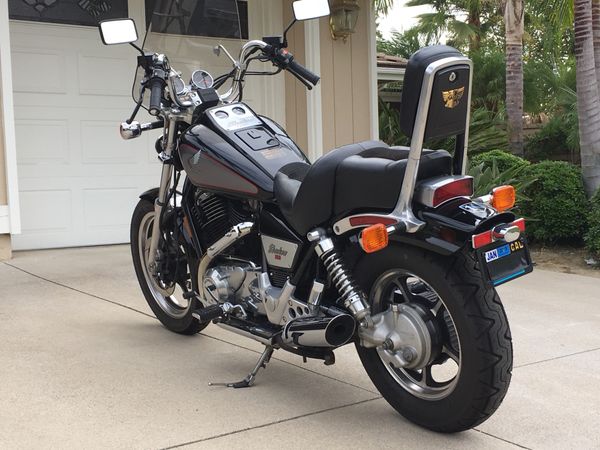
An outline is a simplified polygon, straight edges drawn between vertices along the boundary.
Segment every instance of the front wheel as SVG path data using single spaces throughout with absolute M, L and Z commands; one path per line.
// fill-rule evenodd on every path
M 476 261 L 471 253 L 464 251 L 450 257 L 442 257 L 418 249 L 402 247 L 392 247 L 368 256 L 357 266 L 356 279 L 368 293 L 373 315 L 384 311 L 394 304 L 413 310 L 428 332 L 427 342 L 428 356 L 415 367 L 408 369 L 405 360 L 419 356 L 410 354 L 397 355 L 382 347 L 368 349 L 357 344 L 358 354 L 369 376 L 382 395 L 399 413 L 416 424 L 440 432 L 459 432 L 474 427 L 489 418 L 502 402 L 510 383 L 512 366 L 512 343 L 507 317 L 496 291 L 484 283 Z
M 131 224 L 131 250 L 135 270 L 142 292 L 154 314 L 167 329 L 180 334 L 193 335 L 205 328 L 207 324 L 201 324 L 192 314 L 195 309 L 201 307 L 192 294 L 196 289 L 195 276 L 197 267 L 190 268 L 190 260 L 179 245 L 172 243 L 170 247 L 166 245 L 164 237 L 161 237 L 159 247 L 163 260 L 158 264 L 159 270 L 151 271 L 148 264 L 153 226 L 155 218 L 154 204 L 148 200 L 142 199 L 138 203 L 134 211 Z

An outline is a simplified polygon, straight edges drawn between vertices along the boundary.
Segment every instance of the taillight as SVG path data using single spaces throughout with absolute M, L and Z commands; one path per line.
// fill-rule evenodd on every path
M 471 197 L 473 194 L 473 178 L 469 176 L 446 176 L 437 178 L 429 179 L 423 181 L 417 186 L 415 194 L 415 200 L 422 204 L 431 207 L 436 207 L 450 199 L 460 197 Z

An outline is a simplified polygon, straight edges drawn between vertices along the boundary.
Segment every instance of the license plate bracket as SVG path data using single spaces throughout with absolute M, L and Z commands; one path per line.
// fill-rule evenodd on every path
M 533 271 L 533 266 L 526 239 L 522 237 L 512 243 L 500 242 L 495 242 L 476 251 L 478 259 L 486 280 L 490 284 L 495 287 L 529 273 Z

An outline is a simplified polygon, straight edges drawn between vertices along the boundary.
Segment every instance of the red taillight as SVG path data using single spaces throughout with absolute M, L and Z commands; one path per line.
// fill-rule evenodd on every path
M 464 196 L 469 197 L 473 195 L 473 178 L 468 177 L 458 179 L 439 187 L 435 188 L 432 201 L 432 206 L 436 207 L 444 202 L 453 198 Z
M 482 233 L 472 236 L 472 245 L 474 249 L 480 248 L 490 244 L 494 241 L 493 234 L 493 230 L 489 230 Z M 525 231 L 525 219 L 521 218 L 509 224 L 509 225 L 513 225 L 518 227 L 522 233 Z

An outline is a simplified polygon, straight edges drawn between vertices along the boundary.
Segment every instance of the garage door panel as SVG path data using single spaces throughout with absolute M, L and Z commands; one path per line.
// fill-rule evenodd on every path
M 12 51 L 12 66 L 13 72 L 19 76 L 13 78 L 13 88 L 15 92 L 48 93 L 64 94 L 67 93 L 67 83 L 66 56 L 56 51 L 37 51 L 22 49 L 16 49 Z
M 45 190 L 21 190 L 20 194 L 22 229 L 24 233 L 68 232 L 72 230 L 72 193 L 70 189 L 58 190 Z
M 116 129 L 114 121 L 80 121 L 81 137 L 81 146 L 82 160 L 83 164 L 135 164 L 139 159 L 137 156 L 136 147 L 144 147 L 149 143 L 147 138 L 142 139 L 133 146 L 130 141 L 125 141 L 117 136 Z
M 137 186 L 130 186 L 128 187 L 115 187 L 83 190 L 84 214 L 84 223 L 86 230 L 107 230 L 105 231 L 127 229 L 132 212 L 139 198 L 140 191 Z
M 126 58 L 117 58 L 92 54 L 79 53 L 77 61 L 78 63 L 79 94 L 84 95 L 106 95 L 126 97 L 131 102 L 131 85 L 133 81 L 134 70 L 128 70 L 132 65 L 132 57 Z M 110 78 L 110 83 L 105 82 L 108 74 Z M 103 49 L 105 55 L 107 49 Z
M 69 128 L 67 120 L 34 119 L 30 120 L 26 119 L 17 119 L 15 122 L 16 137 L 18 144 L 17 160 L 20 165 L 36 165 L 41 164 L 45 165 L 52 164 L 64 165 L 69 163 Z

